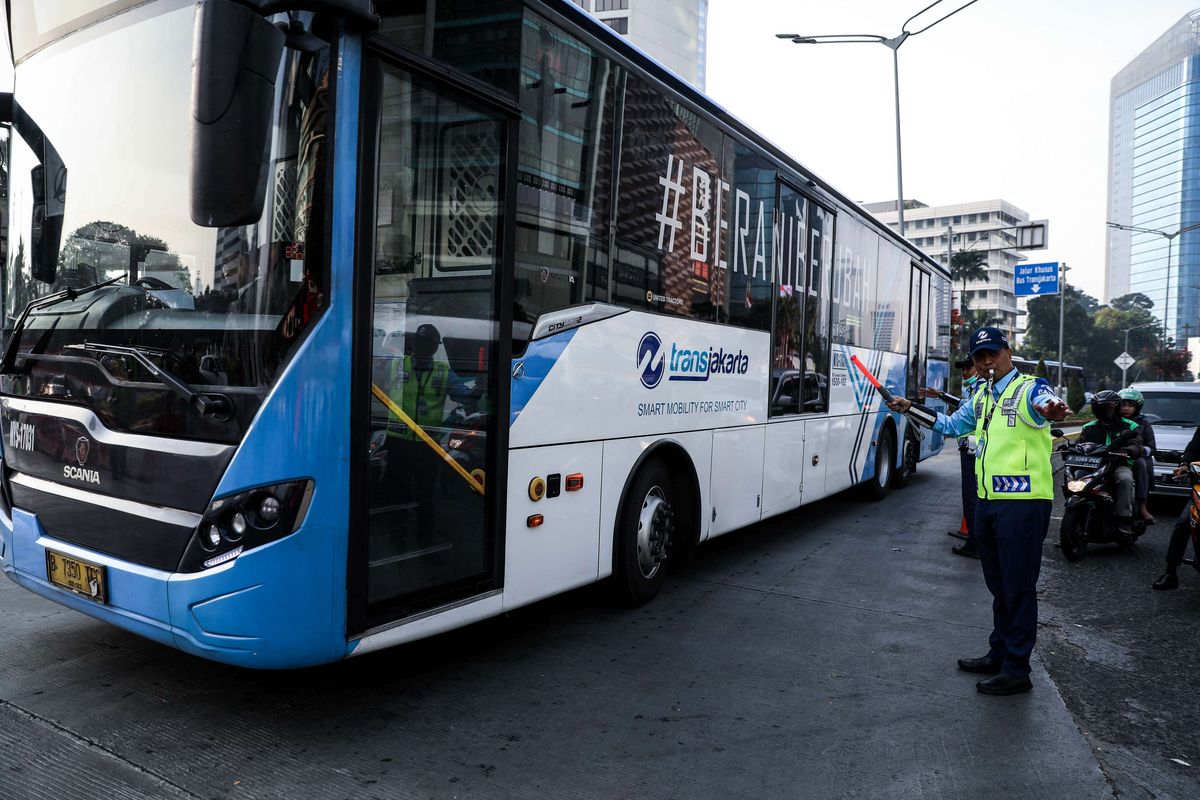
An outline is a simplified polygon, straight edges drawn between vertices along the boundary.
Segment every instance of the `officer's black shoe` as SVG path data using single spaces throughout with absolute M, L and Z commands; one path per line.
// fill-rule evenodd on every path
M 1170 590 L 1177 589 L 1179 585 L 1178 577 L 1174 571 L 1168 570 L 1158 579 L 1151 585 L 1154 590 Z
M 981 658 L 959 659 L 957 662 L 959 669 L 967 672 L 994 675 L 1000 673 L 1001 669 L 1001 662 L 997 659 L 993 659 L 985 656 Z
M 992 695 L 1011 695 L 1028 692 L 1032 689 L 1032 681 L 1027 677 L 1012 677 L 1002 673 L 978 682 L 976 686 L 979 692 Z
M 978 559 L 980 558 L 978 550 L 969 540 L 967 542 L 961 545 L 952 546 L 952 551 L 954 554 L 966 557 Z

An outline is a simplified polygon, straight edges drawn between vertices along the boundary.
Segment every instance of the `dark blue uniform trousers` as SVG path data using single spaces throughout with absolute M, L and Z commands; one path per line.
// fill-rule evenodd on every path
M 964 448 L 960 448 L 960 466 L 963 515 L 966 521 L 968 532 L 968 539 L 971 539 L 971 534 L 974 529 L 974 523 L 977 500 L 977 486 L 975 469 L 977 457 Z
M 1030 658 L 1035 642 L 1038 617 L 1036 587 L 1040 571 L 1043 542 L 1047 534 L 1052 506 L 1050 499 L 978 499 L 972 536 L 978 548 L 986 585 L 993 597 L 993 630 L 989 639 L 989 658 L 1001 661 L 1003 673 L 1011 677 L 1027 677 L 1030 672 Z

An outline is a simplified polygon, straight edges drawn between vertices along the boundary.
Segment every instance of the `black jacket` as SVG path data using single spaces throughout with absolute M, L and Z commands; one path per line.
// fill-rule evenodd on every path
M 1079 440 L 1085 442 L 1090 442 L 1106 446 L 1112 439 L 1128 430 L 1134 430 L 1134 435 L 1128 439 L 1124 446 L 1129 452 L 1133 452 L 1132 448 L 1137 448 L 1138 457 L 1143 443 L 1140 426 L 1135 421 L 1121 417 L 1112 426 L 1107 426 L 1097 420 L 1085 424 L 1081 430 Z
M 1198 427 L 1194 433 L 1190 441 L 1184 450 L 1183 459 L 1184 463 L 1200 460 L 1200 427 Z
M 1146 421 L 1144 415 L 1140 414 L 1130 418 L 1138 424 L 1142 435 L 1143 445 L 1151 450 L 1150 456 L 1154 456 L 1156 449 L 1156 443 L 1154 431 L 1152 425 Z

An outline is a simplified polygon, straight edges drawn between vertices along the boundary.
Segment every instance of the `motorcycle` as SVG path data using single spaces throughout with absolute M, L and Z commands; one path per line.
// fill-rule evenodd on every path
M 1108 446 L 1085 442 L 1068 442 L 1055 449 L 1062 456 L 1063 470 L 1062 492 L 1067 502 L 1060 529 L 1060 547 L 1067 561 L 1077 561 L 1084 557 L 1088 544 L 1112 543 L 1122 550 L 1132 546 L 1145 531 L 1146 523 L 1138 519 L 1131 523 L 1131 534 L 1119 532 L 1115 509 L 1115 499 L 1111 490 L 1112 474 L 1117 467 L 1128 462 L 1129 456 L 1124 448 L 1132 436 L 1132 431 L 1117 436 Z M 1056 429 L 1053 434 L 1058 436 L 1062 433 Z

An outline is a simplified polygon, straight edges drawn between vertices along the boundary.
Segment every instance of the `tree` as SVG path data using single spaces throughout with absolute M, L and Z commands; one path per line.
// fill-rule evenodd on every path
M 1148 311 L 1153 308 L 1154 304 L 1152 300 L 1146 295 L 1140 292 L 1134 292 L 1112 299 L 1110 303 L 1111 307 L 1120 311 L 1130 311 L 1137 309 Z
M 950 271 L 952 281 L 959 283 L 962 287 L 960 295 L 960 309 L 965 313 L 968 307 L 966 296 L 966 284 L 971 281 L 987 279 L 986 262 L 986 253 L 978 251 L 960 251 L 952 255 L 950 261 Z
M 1072 375 L 1068 382 L 1067 404 L 1076 413 L 1080 411 L 1086 403 L 1084 389 L 1078 376 Z
M 1044 357 L 1041 357 L 1037 363 L 1034 372 L 1034 376 L 1048 379 L 1049 375 L 1046 363 Z
M 1068 363 L 1079 363 L 1089 350 L 1092 336 L 1093 317 L 1101 306 L 1098 301 L 1075 287 L 1068 285 L 1063 307 L 1063 334 L 1064 361 Z M 1041 296 L 1029 300 L 1026 321 L 1026 331 L 1023 341 L 1022 354 L 1029 358 L 1036 358 L 1048 355 L 1058 358 L 1060 297 L 1056 296 Z M 1107 358 L 1112 359 L 1118 353 L 1114 353 Z

